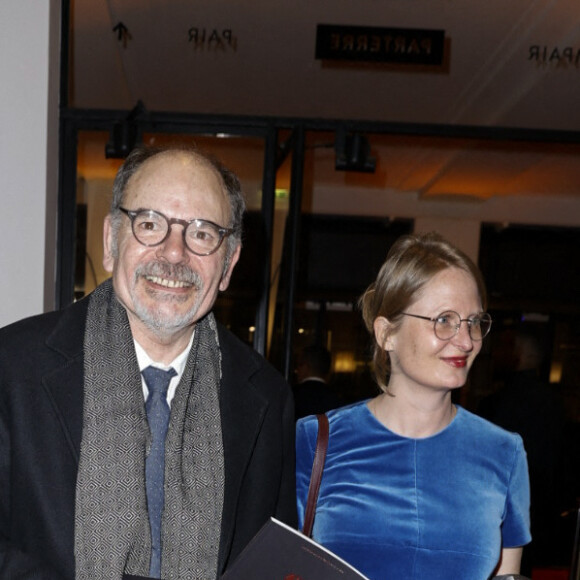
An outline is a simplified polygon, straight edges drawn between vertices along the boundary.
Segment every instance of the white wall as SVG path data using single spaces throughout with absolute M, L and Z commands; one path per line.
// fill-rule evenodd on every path
M 42 1 L 0 0 L 0 170 L 0 229 L 2 233 L 0 252 L 0 327 L 28 315 L 51 309 L 54 305 L 57 177 L 58 159 L 58 108 L 60 31 L 60 4 L 58 0 Z

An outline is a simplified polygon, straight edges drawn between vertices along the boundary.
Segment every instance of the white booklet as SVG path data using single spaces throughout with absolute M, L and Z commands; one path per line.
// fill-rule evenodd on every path
M 259 531 L 221 578 L 221 580 L 268 580 L 272 579 L 289 580 L 368 580 L 368 578 L 330 551 L 300 532 L 272 517 Z

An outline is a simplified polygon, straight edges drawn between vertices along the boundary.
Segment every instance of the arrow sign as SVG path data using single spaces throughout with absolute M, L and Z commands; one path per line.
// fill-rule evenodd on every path
M 117 33 L 117 40 L 122 41 L 124 49 L 127 47 L 127 41 L 131 39 L 132 37 L 127 27 L 120 21 L 112 30 Z

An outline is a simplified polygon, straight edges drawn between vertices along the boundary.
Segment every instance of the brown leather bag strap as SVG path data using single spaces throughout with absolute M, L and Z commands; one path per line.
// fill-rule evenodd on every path
M 329 426 L 326 414 L 317 414 L 318 424 L 318 433 L 315 453 L 308 492 L 304 521 L 304 525 L 302 531 L 307 536 L 311 536 L 319 490 L 325 461 L 329 435 Z

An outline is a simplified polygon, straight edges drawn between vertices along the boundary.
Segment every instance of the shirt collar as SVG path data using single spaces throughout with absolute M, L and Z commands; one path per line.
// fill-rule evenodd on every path
M 179 378 L 183 373 L 192 344 L 195 332 L 194 330 L 187 346 L 169 365 L 165 365 L 154 360 L 150 357 L 139 343 L 135 339 L 134 341 L 138 364 L 140 371 L 151 365 L 166 370 L 173 366 Z

